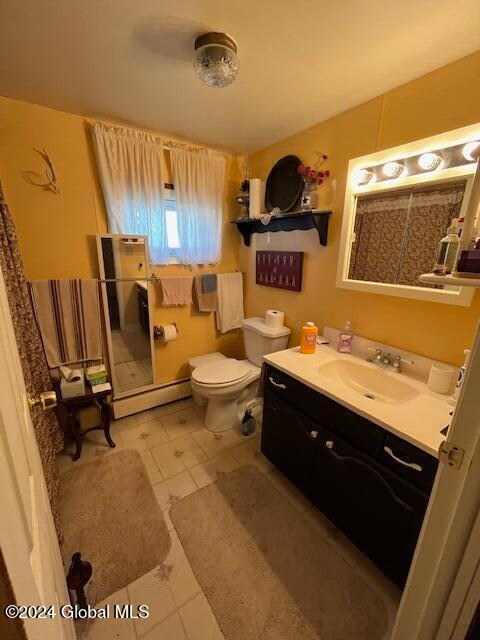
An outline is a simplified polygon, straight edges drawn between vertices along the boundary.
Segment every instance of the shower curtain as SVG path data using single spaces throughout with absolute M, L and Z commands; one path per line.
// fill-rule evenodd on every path
M 18 245 L 15 227 L 4 198 L 1 183 L 0 186 L 0 263 L 4 277 L 11 314 L 27 392 L 29 396 L 38 396 L 40 392 L 51 389 L 52 384 L 38 329 L 34 319 L 32 306 L 23 268 L 23 264 Z M 58 470 L 55 456 L 63 447 L 63 436 L 55 414 L 51 412 L 47 413 L 36 409 L 30 412 L 38 445 L 57 533 L 61 540 L 57 503 L 59 484 Z

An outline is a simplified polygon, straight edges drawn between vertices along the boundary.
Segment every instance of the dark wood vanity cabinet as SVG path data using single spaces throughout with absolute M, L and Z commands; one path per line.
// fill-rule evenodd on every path
M 438 462 L 431 456 L 272 367 L 268 366 L 266 371 L 262 444 L 262 452 L 323 512 L 398 585 L 403 587 L 406 579 L 427 505 Z

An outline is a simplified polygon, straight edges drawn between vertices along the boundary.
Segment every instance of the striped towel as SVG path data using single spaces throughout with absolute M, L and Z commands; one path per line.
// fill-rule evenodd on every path
M 70 280 L 39 280 L 30 282 L 30 288 L 35 314 L 40 331 L 48 364 L 51 368 L 70 363 L 74 363 L 86 360 L 97 360 L 102 358 L 102 343 L 99 304 L 98 281 L 94 279 Z

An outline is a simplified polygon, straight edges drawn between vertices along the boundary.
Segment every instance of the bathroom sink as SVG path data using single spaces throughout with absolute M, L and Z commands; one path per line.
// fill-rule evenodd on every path
M 399 404 L 408 402 L 420 394 L 415 388 L 403 380 L 400 374 L 387 372 L 379 368 L 350 360 L 337 359 L 320 366 L 319 373 L 333 382 L 341 382 L 358 393 L 374 401 L 379 401 L 390 404 Z

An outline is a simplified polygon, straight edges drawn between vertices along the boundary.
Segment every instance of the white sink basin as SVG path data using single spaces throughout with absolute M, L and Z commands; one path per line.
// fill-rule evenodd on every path
M 330 381 L 343 383 L 353 390 L 373 401 L 378 401 L 390 404 L 399 404 L 407 402 L 419 395 L 417 389 L 405 382 L 398 373 L 390 373 L 379 368 L 350 360 L 337 359 L 320 366 L 319 373 L 327 377 Z

